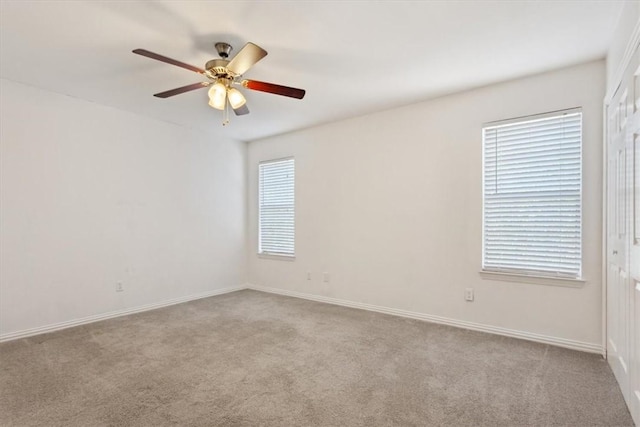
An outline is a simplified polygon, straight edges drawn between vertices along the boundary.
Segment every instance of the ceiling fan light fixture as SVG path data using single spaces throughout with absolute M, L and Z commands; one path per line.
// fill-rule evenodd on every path
M 242 75 L 267 55 L 267 51 L 253 43 L 247 42 L 233 58 L 228 59 L 232 49 L 231 44 L 221 42 L 214 44 L 220 57 L 206 62 L 204 69 L 143 49 L 134 49 L 132 53 L 192 71 L 206 78 L 208 80 L 153 94 L 159 98 L 166 98 L 203 88 L 208 87 L 209 106 L 223 112 L 223 125 L 229 124 L 229 112 L 230 108 L 238 116 L 249 114 L 246 100 L 242 92 L 232 87 L 232 85 L 240 85 L 247 89 L 298 99 L 303 99 L 306 90 L 255 80 L 241 80 Z
M 226 101 L 227 88 L 225 84 L 219 81 L 212 85 L 208 92 L 209 98 L 209 105 L 214 108 L 222 111 L 225 107 Z
M 242 93 L 238 90 L 234 88 L 230 88 L 228 91 L 228 96 L 229 102 L 234 110 L 246 104 L 246 100 Z

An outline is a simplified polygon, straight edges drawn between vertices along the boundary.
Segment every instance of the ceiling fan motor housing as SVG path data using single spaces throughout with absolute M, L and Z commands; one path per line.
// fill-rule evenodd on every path
M 223 59 L 212 59 L 205 64 L 205 68 L 207 75 L 211 78 L 226 78 L 232 80 L 236 77 L 236 74 L 227 69 L 227 65 L 230 61 Z

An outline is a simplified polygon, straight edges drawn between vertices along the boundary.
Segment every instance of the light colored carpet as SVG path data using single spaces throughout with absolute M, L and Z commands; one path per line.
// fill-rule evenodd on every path
M 607 363 L 599 356 L 534 343 L 364 311 L 252 291 L 241 291 L 152 311 L 0 344 L 0 426 L 161 426 L 478 426 L 555 425 L 578 426 L 629 426 L 633 424 Z

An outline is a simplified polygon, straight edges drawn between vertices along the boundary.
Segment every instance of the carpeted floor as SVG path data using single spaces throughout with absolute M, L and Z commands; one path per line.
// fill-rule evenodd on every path
M 252 291 L 241 291 L 11 342 L 0 344 L 0 426 L 164 426 L 495 426 L 554 425 L 579 426 L 632 426 L 632 421 L 607 363 L 599 356 L 534 343 L 364 311 Z

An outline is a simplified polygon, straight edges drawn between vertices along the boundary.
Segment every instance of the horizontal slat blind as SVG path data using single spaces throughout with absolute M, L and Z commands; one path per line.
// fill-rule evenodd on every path
M 483 129 L 484 159 L 484 180 L 483 269 L 489 271 L 502 271 L 512 273 L 578 278 L 581 274 L 582 262 L 581 221 L 582 214 L 581 187 L 582 113 L 574 110 L 520 121 L 488 126 Z
M 263 254 L 294 256 L 295 218 L 294 179 L 295 173 L 294 158 L 259 163 L 259 252 Z

